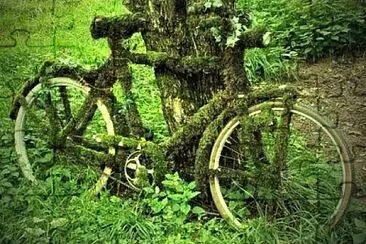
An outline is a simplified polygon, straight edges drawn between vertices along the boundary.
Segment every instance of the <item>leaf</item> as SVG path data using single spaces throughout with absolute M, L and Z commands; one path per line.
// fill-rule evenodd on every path
M 2 203 L 9 203 L 11 200 L 12 199 L 8 196 L 3 196 L 0 200 Z
M 332 36 L 331 39 L 337 41 L 339 41 L 339 36 Z
M 217 8 L 222 7 L 223 4 L 221 0 L 213 0 L 212 5 L 212 6 Z
M 1 182 L 1 186 L 9 188 L 13 187 L 12 186 L 12 184 L 10 182 L 4 181 L 5 182 Z
M 28 232 L 28 233 L 38 237 L 44 234 L 45 232 L 43 229 L 39 228 L 25 228 L 26 232 Z
M 143 189 L 146 193 L 150 194 L 154 193 L 154 189 L 153 189 L 150 187 L 144 187 Z
M 188 184 L 188 188 L 192 190 L 195 189 L 196 185 L 194 181 L 192 181 L 192 182 Z
M 366 222 L 356 218 L 354 219 L 354 223 L 357 229 L 362 230 L 366 230 Z
M 53 154 L 52 153 L 48 153 L 46 154 L 42 157 L 37 160 L 39 163 L 47 163 L 51 161 L 53 157 Z
M 33 223 L 38 223 L 46 221 L 44 220 L 46 219 L 41 219 L 37 217 L 33 217 Z
M 195 197 L 201 193 L 197 191 L 195 192 L 193 192 L 189 194 L 188 199 L 191 199 Z
M 362 244 L 366 242 L 366 233 L 361 233 L 357 234 L 352 234 L 353 244 Z
M 110 199 L 111 202 L 114 203 L 120 203 L 121 201 L 121 199 L 115 196 L 112 196 Z
M 57 228 L 65 225 L 68 221 L 66 218 L 57 218 L 59 219 L 55 219 L 51 221 L 50 226 L 51 229 Z
M 236 36 L 229 36 L 227 39 L 226 46 L 230 47 L 234 47 L 236 42 L 240 39 Z
M 176 203 L 174 205 L 173 203 L 172 209 L 174 212 L 178 211 L 180 209 L 180 205 Z
M 187 204 L 182 204 L 184 205 L 181 205 L 180 209 L 186 216 L 188 214 L 191 208 L 191 206 Z
M 193 214 L 200 215 L 205 214 L 205 210 L 203 208 L 196 206 L 194 208 L 193 206 L 192 212 Z
M 212 7 L 212 3 L 209 1 L 205 3 L 204 6 L 207 10 L 208 9 Z
M 170 194 L 168 197 L 173 200 L 176 201 L 178 201 L 182 199 L 182 195 L 180 194 Z
M 4 169 L 1 173 L 1 175 L 5 175 L 10 173 L 10 170 L 6 168 L 7 169 Z

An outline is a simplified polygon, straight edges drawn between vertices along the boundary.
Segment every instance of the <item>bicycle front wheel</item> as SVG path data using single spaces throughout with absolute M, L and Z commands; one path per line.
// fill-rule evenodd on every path
M 218 136 L 211 151 L 209 169 L 213 172 L 210 176 L 209 183 L 212 197 L 219 212 L 229 223 L 237 227 L 242 227 L 244 222 L 249 219 L 261 217 L 271 221 L 278 219 L 291 218 L 291 222 L 297 222 L 299 229 L 302 220 L 313 222 L 314 226 L 322 225 L 333 228 L 339 221 L 345 212 L 352 193 L 352 175 L 350 155 L 344 140 L 338 131 L 325 119 L 316 112 L 308 108 L 296 104 L 287 110 L 281 102 L 268 102 L 251 107 L 248 112 L 248 116 L 236 117 L 227 123 Z M 288 118 L 286 127 L 280 126 L 285 119 L 285 113 Z
M 69 157 L 68 151 L 58 150 L 66 156 L 61 159 L 55 159 L 57 148 L 55 148 L 55 137 L 70 121 L 74 119 L 78 112 L 89 95 L 90 88 L 73 79 L 66 77 L 56 77 L 36 85 L 25 97 L 22 102 L 15 121 L 15 147 L 18 158 L 19 165 L 25 178 L 32 182 L 45 179 L 52 174 L 63 180 L 65 179 L 74 180 L 78 182 L 94 181 L 92 188 L 94 192 L 99 192 L 106 183 L 111 173 L 111 168 L 107 167 L 96 169 L 89 167 L 88 162 L 84 162 L 88 167 L 88 170 L 80 169 L 77 161 L 86 159 Z M 84 137 L 92 137 L 98 134 L 103 134 L 114 135 L 114 128 L 112 119 L 105 104 L 100 100 L 97 101 L 88 112 L 88 119 L 86 123 L 81 123 L 76 126 L 83 132 L 78 135 L 80 139 Z M 65 161 L 70 161 L 74 168 L 68 168 L 64 165 Z M 107 153 L 114 155 L 115 149 L 110 147 Z

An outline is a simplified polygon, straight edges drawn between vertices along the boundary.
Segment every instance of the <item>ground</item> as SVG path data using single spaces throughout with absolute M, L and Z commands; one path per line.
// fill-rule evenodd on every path
M 311 103 L 314 107 L 328 118 L 342 131 L 350 149 L 353 155 L 353 159 L 355 180 L 355 197 L 366 202 L 366 57 L 327 59 L 311 64 L 301 65 L 299 78 L 296 83 L 301 92 L 303 99 Z

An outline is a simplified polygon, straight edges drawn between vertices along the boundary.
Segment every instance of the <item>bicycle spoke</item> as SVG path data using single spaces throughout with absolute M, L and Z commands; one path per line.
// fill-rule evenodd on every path
M 316 223 L 332 227 L 339 221 L 345 210 L 350 197 L 350 190 L 351 186 L 346 184 L 347 179 L 351 179 L 351 170 L 348 164 L 347 150 L 336 131 L 329 126 L 328 122 L 312 111 L 297 105 L 289 107 L 283 104 L 275 102 L 252 107 L 249 116 L 237 117 L 227 123 L 216 140 L 211 153 L 209 172 L 214 176 L 209 179 L 211 192 L 216 206 L 222 215 L 235 226 L 239 226 L 249 218 L 269 214 L 270 218 L 285 218 L 290 214 L 302 211 L 310 214 Z M 266 155 L 270 160 L 269 164 L 259 164 L 261 154 Z M 238 152 L 244 154 L 243 163 L 238 163 L 240 158 Z M 241 143 L 234 143 L 237 135 Z M 252 194 L 255 198 L 254 202 L 249 196 Z
M 79 110 L 77 111 L 76 116 L 71 118 L 61 132 L 61 136 L 59 136 L 63 139 L 67 139 L 66 138 L 70 132 L 75 131 L 78 121 L 82 120 L 83 117 L 87 114 L 88 114 L 94 105 L 94 99 L 90 96 L 89 95 Z
M 224 155 L 221 155 L 221 157 L 225 159 L 229 159 L 235 162 L 238 162 L 238 164 L 242 164 L 241 163 L 239 158 L 236 158 Z
M 288 142 L 290 135 L 290 127 L 291 117 L 292 113 L 289 110 L 289 108 L 286 108 L 281 114 L 280 119 L 281 117 L 280 123 L 278 127 L 278 132 L 275 138 L 275 147 L 274 162 L 278 167 L 279 172 L 285 169 L 286 167 L 286 160 L 288 148 Z
M 84 159 L 82 160 L 78 160 L 78 164 L 80 163 L 89 166 L 96 166 L 100 167 L 104 165 L 105 164 L 112 164 L 109 162 L 114 162 L 114 156 L 104 152 L 100 152 L 80 145 L 72 141 L 68 140 L 67 139 L 66 147 L 67 151 L 67 155 L 73 157 L 80 159 Z
M 221 179 L 228 179 L 232 180 L 234 179 L 242 181 L 252 179 L 250 178 L 255 178 L 254 175 L 249 172 L 243 170 L 230 168 L 229 167 L 219 166 L 221 167 L 215 170 L 210 170 L 210 175 L 218 177 Z
M 228 146 L 224 145 L 224 148 L 226 148 L 232 152 L 240 156 L 243 156 L 243 154 Z M 227 142 L 226 144 L 228 144 Z
M 237 144 L 241 144 L 240 143 L 238 140 L 234 139 L 235 138 L 231 135 L 228 137 L 234 142 Z M 230 140 L 226 141 L 229 142 L 230 142 Z
M 80 135 L 82 135 L 85 131 L 90 121 L 93 117 L 94 116 L 97 109 L 97 106 L 94 104 L 91 109 L 89 109 L 85 115 L 82 119 L 82 120 L 78 125 L 76 129 L 76 130 L 75 134 Z
M 241 124 L 242 128 L 242 130 L 240 133 L 241 139 L 248 149 L 248 155 L 252 162 L 256 164 L 268 164 L 269 161 L 265 153 L 264 148 L 262 137 L 262 132 L 260 128 L 256 128 L 255 123 L 259 123 L 253 118 L 249 117 L 245 116 L 247 117 L 242 118 Z
M 61 129 L 61 120 L 58 115 L 57 112 L 56 108 L 53 103 L 51 95 L 52 94 L 48 91 L 45 97 L 44 101 L 45 109 L 47 116 L 48 117 L 51 129 L 51 135 L 50 135 L 52 139 L 50 140 L 55 143 L 57 139 L 57 136 L 59 132 Z
M 64 109 L 64 113 L 66 121 L 71 121 L 69 120 L 73 117 L 72 115 L 70 103 L 69 96 L 67 89 L 65 86 L 61 86 L 60 85 L 59 90 L 61 97 L 62 102 Z

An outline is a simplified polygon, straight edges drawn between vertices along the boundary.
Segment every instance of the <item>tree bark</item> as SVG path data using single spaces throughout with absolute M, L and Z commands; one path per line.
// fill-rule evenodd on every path
M 245 75 L 243 59 L 245 43 L 249 46 L 257 45 L 257 36 L 261 36 L 261 31 L 239 37 L 236 45 L 226 46 L 226 39 L 235 32 L 234 17 L 243 25 L 249 25 L 249 19 L 246 15 L 238 14 L 235 8 L 235 0 L 222 0 L 220 5 L 207 6 L 207 0 L 124 0 L 125 5 L 134 13 L 139 12 L 147 17 L 148 27 L 141 32 L 148 51 L 164 52 L 178 60 L 185 60 L 188 66 L 197 65 L 198 72 L 180 72 L 169 66 L 160 66 L 155 69 L 156 80 L 161 93 L 161 98 L 165 119 L 168 125 L 170 132 L 174 132 L 215 95 L 220 91 L 228 87 L 233 91 L 248 92 L 249 82 Z M 196 151 L 200 137 L 193 137 L 190 143 L 181 149 L 181 153 L 175 153 L 172 160 L 177 163 L 176 167 L 184 167 L 184 164 L 193 166 Z M 217 68 L 210 70 L 203 68 L 198 60 L 204 63 L 211 58 L 217 58 Z
M 193 13 L 188 13 L 191 9 L 205 4 L 206 0 L 166 0 L 160 1 L 152 0 L 126 1 L 125 4 L 133 11 L 141 11 L 145 13 L 150 21 L 148 30 L 142 33 L 145 42 L 148 50 L 152 51 L 165 52 L 170 56 L 179 58 L 188 56 L 193 57 L 222 56 L 225 50 L 215 39 L 210 29 L 217 24 L 218 16 L 214 13 L 201 14 L 201 12 Z M 224 80 L 221 76 L 219 70 L 216 72 L 207 72 L 203 70 L 193 74 L 178 74 L 172 70 L 167 68 L 155 69 L 158 86 L 161 92 L 161 98 L 165 117 L 170 131 L 175 132 L 180 125 L 185 123 L 191 115 L 197 111 L 201 106 L 205 104 L 220 90 L 224 89 Z M 233 12 L 233 1 L 226 1 L 222 7 Z M 238 58 L 242 58 L 242 54 L 239 54 Z

